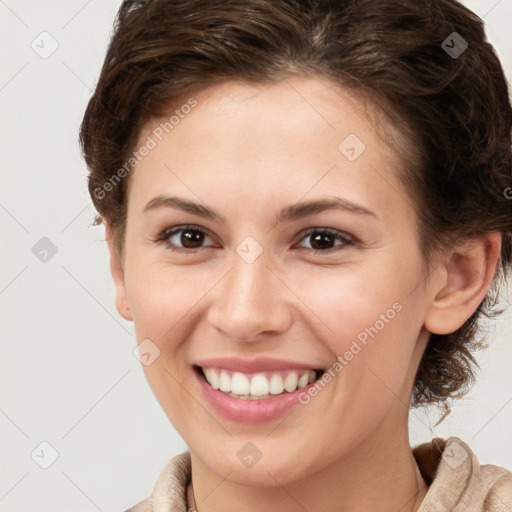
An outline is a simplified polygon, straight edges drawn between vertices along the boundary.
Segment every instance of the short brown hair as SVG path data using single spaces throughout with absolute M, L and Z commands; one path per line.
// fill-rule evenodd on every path
M 498 281 L 506 277 L 512 258 L 511 108 L 506 81 L 497 55 L 485 35 L 483 21 L 455 0 L 144 0 L 127 0 L 120 7 L 107 53 L 95 91 L 87 107 L 80 130 L 82 152 L 89 169 L 89 191 L 100 217 L 112 227 L 116 249 L 122 254 L 126 219 L 126 199 L 129 174 L 100 198 L 97 192 L 126 162 L 136 145 L 142 125 L 169 111 L 180 99 L 227 79 L 253 83 L 267 83 L 293 76 L 319 76 L 370 99 L 383 113 L 387 125 L 379 122 L 378 133 L 394 148 L 403 165 L 399 176 L 414 204 L 418 220 L 418 237 L 427 265 L 433 250 L 449 249 L 456 242 L 472 236 L 494 231 L 502 233 L 502 247 L 498 269 L 489 294 L 463 326 L 450 335 L 431 335 L 416 377 L 412 405 L 440 402 L 463 394 L 475 378 L 472 351 L 481 346 L 478 318 L 495 314 Z M 457 45 L 459 56 L 447 51 Z M 393 136 L 394 128 L 401 137 Z

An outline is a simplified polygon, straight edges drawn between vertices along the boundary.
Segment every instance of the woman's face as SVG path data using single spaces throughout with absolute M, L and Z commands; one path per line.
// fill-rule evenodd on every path
M 364 105 L 335 91 L 327 81 L 313 78 L 299 78 L 270 85 L 258 86 L 228 82 L 195 94 L 196 106 L 179 110 L 179 122 L 165 132 L 160 124 L 168 119 L 153 120 L 140 135 L 140 144 L 150 148 L 130 176 L 123 280 L 117 283 L 117 307 L 123 316 L 134 321 L 137 339 L 143 348 L 146 376 L 161 406 L 194 455 L 208 467 L 234 481 L 275 485 L 275 481 L 285 484 L 382 442 L 406 435 L 408 405 L 415 374 L 428 335 L 422 325 L 434 292 L 426 283 L 417 237 L 414 211 L 397 178 L 399 161 L 376 136 L 375 116 L 364 115 Z M 216 368 L 222 386 L 233 385 L 240 395 L 248 385 L 251 396 L 268 395 L 255 401 L 231 396 L 210 386 L 197 370 L 197 366 Z M 286 383 L 293 389 L 294 376 L 321 369 L 331 376 L 293 392 L 278 393 Z

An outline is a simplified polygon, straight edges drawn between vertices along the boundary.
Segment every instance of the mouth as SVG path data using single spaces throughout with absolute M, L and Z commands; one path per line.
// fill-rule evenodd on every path
M 320 379 L 325 371 L 324 369 L 302 369 L 276 370 L 264 372 L 249 373 L 214 367 L 202 367 L 194 364 L 193 368 L 199 378 L 206 382 L 212 389 L 220 391 L 228 396 L 242 400 L 262 400 L 269 399 L 294 392 L 316 382 Z

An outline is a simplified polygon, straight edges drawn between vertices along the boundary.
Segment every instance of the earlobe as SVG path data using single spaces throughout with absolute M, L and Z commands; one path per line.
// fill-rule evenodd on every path
M 108 224 L 105 224 L 105 234 L 110 256 L 110 268 L 115 287 L 115 302 L 116 308 L 121 316 L 126 320 L 133 321 L 133 318 L 128 303 L 124 275 L 124 270 L 120 261 L 120 259 L 114 244 L 113 235 L 111 228 Z
M 424 327 L 430 332 L 436 334 L 449 334 L 460 328 L 464 323 L 476 310 L 486 296 L 495 273 L 501 250 L 501 234 L 493 232 L 476 237 L 453 253 L 444 265 L 444 279 L 436 291 L 430 304 L 425 318 Z

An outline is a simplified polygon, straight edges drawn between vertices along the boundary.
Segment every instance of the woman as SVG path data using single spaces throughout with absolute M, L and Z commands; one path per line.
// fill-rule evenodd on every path
M 448 407 L 449 400 L 462 395 L 471 383 L 480 316 L 491 314 L 498 281 L 507 274 L 512 259 L 512 219 L 510 151 L 511 108 L 502 68 L 484 33 L 482 20 L 455 1 L 371 0 L 224 0 L 127 0 L 121 7 L 100 78 L 86 111 L 80 133 L 83 153 L 90 170 L 89 191 L 105 226 L 119 314 L 134 322 L 141 361 L 153 393 L 190 450 L 173 458 L 161 473 L 151 495 L 129 511 L 218 510 L 471 511 L 509 510 L 512 505 L 512 473 L 498 466 L 481 466 L 465 441 L 454 437 L 411 448 L 408 439 L 408 408 L 434 403 Z

